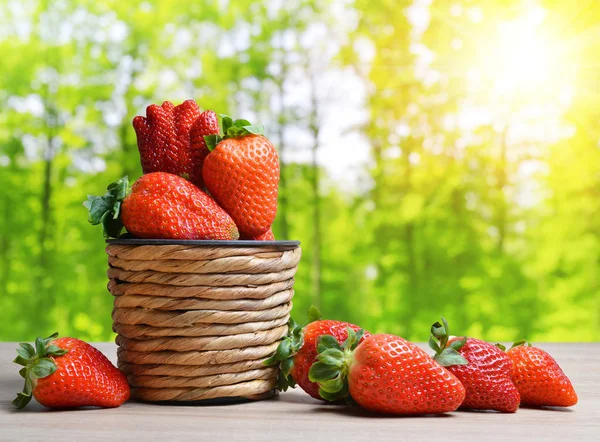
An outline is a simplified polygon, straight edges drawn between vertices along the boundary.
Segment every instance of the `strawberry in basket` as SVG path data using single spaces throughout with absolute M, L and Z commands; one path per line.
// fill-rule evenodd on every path
M 204 161 L 202 171 L 205 186 L 218 203 L 234 220 L 242 237 L 250 239 L 270 239 L 268 232 L 276 215 L 279 177 L 279 162 L 277 153 L 271 142 L 263 134 L 263 126 L 255 126 L 246 120 L 233 120 L 230 116 L 222 115 L 223 135 L 208 135 L 205 139 L 210 152 Z M 261 238 L 264 234 L 268 237 Z
M 155 172 L 166 172 L 186 178 L 199 187 L 203 188 L 202 167 L 203 161 L 209 152 L 203 136 L 219 133 L 219 128 L 216 114 L 210 110 L 200 113 L 199 107 L 194 100 L 187 100 L 176 107 L 171 102 L 166 101 L 160 106 L 153 104 L 146 108 L 146 117 L 136 116 L 133 120 L 133 124 L 137 137 L 137 142 L 141 160 L 142 169 L 145 174 Z
M 129 191 L 127 176 L 109 186 L 105 196 L 89 196 L 84 205 L 89 211 L 89 222 L 95 225 L 103 224 L 105 237 L 119 237 L 124 226 L 134 237 L 153 239 L 203 239 L 234 240 L 239 238 L 237 227 L 232 219 L 211 197 L 187 180 L 176 175 L 160 172 L 145 174 L 135 182 Z

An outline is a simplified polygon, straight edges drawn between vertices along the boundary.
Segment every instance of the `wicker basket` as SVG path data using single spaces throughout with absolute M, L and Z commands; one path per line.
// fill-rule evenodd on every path
M 113 328 L 117 335 L 119 368 L 125 372 L 132 387 L 133 398 L 152 402 L 175 401 L 199 401 L 225 398 L 262 399 L 276 395 L 277 368 L 265 366 L 262 362 L 273 353 L 286 333 L 292 303 L 294 278 L 301 254 L 300 243 L 293 241 L 182 241 L 121 239 L 107 241 L 109 291 L 114 295 Z

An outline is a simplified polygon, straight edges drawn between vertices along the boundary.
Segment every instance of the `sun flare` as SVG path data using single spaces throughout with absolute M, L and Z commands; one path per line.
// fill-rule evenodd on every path
M 557 101 L 562 102 L 572 89 L 575 75 L 575 66 L 569 59 L 565 46 L 559 37 L 548 32 L 543 25 L 543 15 L 538 13 L 529 15 L 511 21 L 499 22 L 494 33 L 488 41 L 484 40 L 479 59 L 475 62 L 476 68 L 485 79 L 490 95 L 513 103 Z

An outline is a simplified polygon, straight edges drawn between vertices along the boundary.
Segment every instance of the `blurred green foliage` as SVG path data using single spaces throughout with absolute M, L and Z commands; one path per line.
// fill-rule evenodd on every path
M 600 7 L 595 1 L 576 8 L 571 1 L 522 2 L 499 0 L 478 4 L 468 1 L 274 1 L 41 1 L 1 0 L 0 5 L 0 213 L 0 340 L 27 340 L 54 332 L 97 341 L 111 339 L 111 297 L 106 288 L 107 261 L 101 231 L 89 225 L 81 203 L 88 194 L 102 194 L 107 184 L 126 174 L 135 179 L 141 172 L 131 120 L 149 104 L 195 98 L 203 107 L 262 122 L 283 159 L 280 204 L 274 230 L 277 239 L 300 239 L 304 255 L 297 275 L 294 314 L 300 321 L 311 304 L 319 305 L 325 317 L 354 321 L 373 332 L 391 332 L 419 341 L 427 340 L 429 326 L 443 314 L 456 332 L 494 340 L 597 341 L 600 337 L 600 123 L 597 65 L 592 63 L 600 45 L 592 36 L 600 29 Z M 556 77 L 540 91 L 538 79 L 493 93 L 495 83 L 473 67 L 486 55 L 486 31 L 529 14 L 569 44 Z M 340 144 L 348 131 L 357 136 L 339 151 L 339 156 L 367 156 L 359 169 L 349 167 L 344 180 L 331 171 L 337 160 L 322 156 L 332 127 Z M 343 95 L 360 97 L 360 108 L 349 111 Z M 352 112 L 363 115 L 356 124 L 338 124 L 352 118 Z M 353 86 L 337 95 L 345 80 Z

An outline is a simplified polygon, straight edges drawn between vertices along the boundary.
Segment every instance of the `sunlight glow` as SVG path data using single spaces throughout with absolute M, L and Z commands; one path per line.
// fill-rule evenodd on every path
M 546 33 L 542 25 L 544 13 L 534 9 L 530 14 L 515 20 L 498 23 L 496 34 L 492 40 L 487 42 L 477 65 L 479 71 L 491 87 L 489 91 L 492 95 L 511 101 L 520 103 L 530 100 L 538 102 L 547 99 L 564 101 L 566 90 L 572 90 L 573 68 L 569 61 L 559 37 Z

